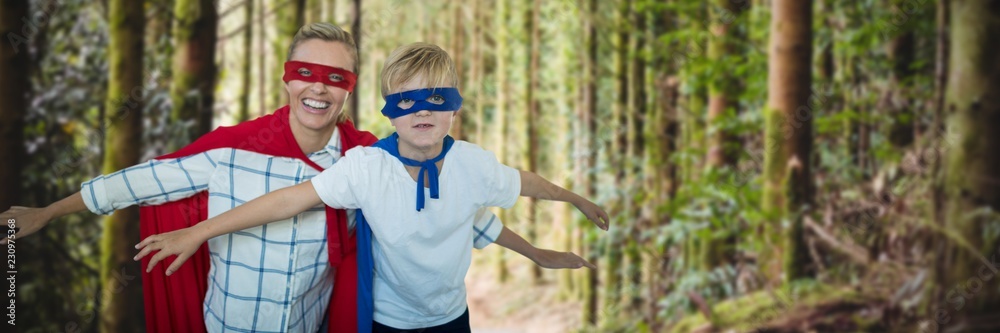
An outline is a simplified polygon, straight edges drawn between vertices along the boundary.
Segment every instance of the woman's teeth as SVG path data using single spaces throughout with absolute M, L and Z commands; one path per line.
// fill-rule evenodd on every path
M 309 99 L 305 99 L 304 98 L 303 103 L 307 106 L 314 109 L 325 109 L 327 108 L 332 104 L 327 102 L 317 101 Z

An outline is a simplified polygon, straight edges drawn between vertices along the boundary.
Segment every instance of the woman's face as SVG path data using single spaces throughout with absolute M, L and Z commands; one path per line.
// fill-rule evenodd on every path
M 291 127 L 321 132 L 332 131 L 336 125 L 335 121 L 341 112 L 344 104 L 350 93 L 340 87 L 328 86 L 322 83 L 292 80 L 284 84 L 289 95 L 290 117 Z M 295 49 L 290 60 L 305 62 L 347 69 L 354 69 L 354 61 L 349 51 L 348 46 L 340 42 L 311 39 L 300 43 Z M 300 68 L 300 74 L 304 74 Z

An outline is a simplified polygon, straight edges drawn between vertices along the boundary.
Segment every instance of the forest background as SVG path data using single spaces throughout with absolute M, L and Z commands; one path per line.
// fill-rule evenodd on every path
M 1000 1 L 976 0 L 709 0 L 526 0 L 424 1 L 402 0 L 2 0 L 0 8 L 0 206 L 43 206 L 78 190 L 82 181 L 173 151 L 211 129 L 267 114 L 286 103 L 280 66 L 296 29 L 306 22 L 329 21 L 353 32 L 360 46 L 359 82 L 346 108 L 360 128 L 385 137 L 392 129 L 379 113 L 378 74 L 390 50 L 418 40 L 441 45 L 457 62 L 465 104 L 452 135 L 492 150 L 505 164 L 536 172 L 607 207 L 614 217 L 610 232 L 598 231 L 568 205 L 522 199 L 514 208 L 500 213 L 505 224 L 539 246 L 578 253 L 600 266 L 598 270 L 543 271 L 525 259 L 494 246 L 476 253 L 468 282 L 473 325 L 478 332 L 705 332 L 733 330 L 739 332 L 994 332 L 1000 329 L 1000 214 L 1000 129 Z M 127 208 L 109 217 L 73 214 L 16 243 L 17 329 L 24 332 L 130 332 L 143 330 L 140 268 L 131 260 L 138 237 L 137 211 Z

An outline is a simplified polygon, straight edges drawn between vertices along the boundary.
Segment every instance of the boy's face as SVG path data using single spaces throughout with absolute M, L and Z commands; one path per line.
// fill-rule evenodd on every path
M 336 126 L 335 121 L 342 110 L 343 104 L 350 94 L 345 90 L 338 87 L 330 86 L 317 82 L 307 82 L 299 80 L 292 80 L 284 84 L 289 95 L 290 115 L 292 126 L 302 127 L 314 131 L 329 131 Z M 353 68 L 353 61 L 347 46 L 340 42 L 335 42 L 312 39 L 303 42 L 297 46 L 290 60 L 348 69 Z M 306 69 L 299 69 L 299 74 L 306 75 L 312 73 L 305 73 Z
M 390 119 L 391 124 L 395 127 L 400 139 L 400 146 L 406 145 L 413 149 L 424 150 L 442 147 L 444 138 L 448 133 L 455 117 L 459 111 L 434 111 L 422 110 L 417 112 Z M 389 94 L 419 89 L 430 88 L 421 75 L 416 75 Z M 413 101 L 404 101 L 398 105 L 403 108 L 407 108 L 413 105 Z M 432 103 L 440 99 L 432 96 L 428 101 Z

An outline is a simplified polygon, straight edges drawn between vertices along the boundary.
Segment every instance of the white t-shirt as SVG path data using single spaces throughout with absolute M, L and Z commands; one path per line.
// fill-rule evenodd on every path
M 380 148 L 358 147 L 349 151 L 334 165 L 312 179 L 313 186 L 324 203 L 335 208 L 360 208 L 372 229 L 375 278 L 373 288 L 375 312 L 374 319 L 379 323 L 401 329 L 411 329 L 441 325 L 457 318 L 467 309 L 464 279 L 470 265 L 473 236 L 468 231 L 481 207 L 512 207 L 521 192 L 519 171 L 499 163 L 494 154 L 466 141 L 456 141 L 443 161 L 439 178 L 439 199 L 430 198 L 429 189 L 425 188 L 425 208 L 416 212 L 416 183 L 399 160 Z

